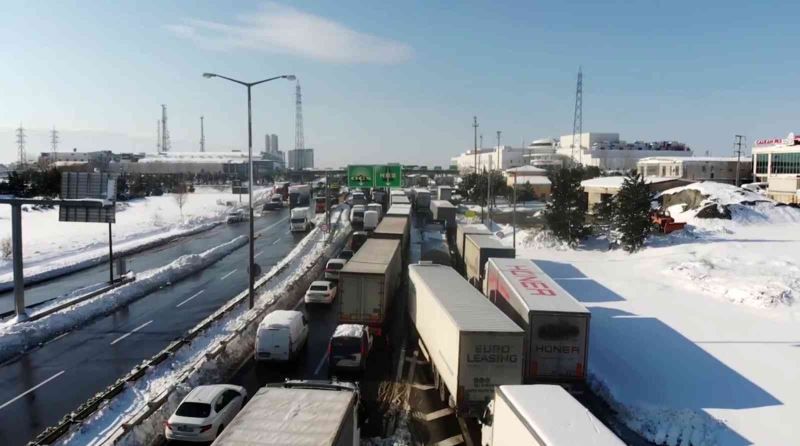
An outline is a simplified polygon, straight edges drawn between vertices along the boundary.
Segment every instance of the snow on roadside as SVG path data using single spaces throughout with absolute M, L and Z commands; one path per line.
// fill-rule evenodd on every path
M 38 320 L 16 324 L 13 320 L 0 325 L 0 362 L 18 353 L 48 340 L 62 333 L 102 315 L 107 314 L 168 284 L 176 282 L 196 272 L 209 266 L 247 243 L 247 236 L 240 236 L 232 240 L 199 254 L 191 254 L 182 256 L 167 265 L 140 273 L 135 281 L 109 291 L 98 296 Z M 39 311 L 45 310 L 50 306 L 44 306 Z
M 243 304 L 219 320 L 168 359 L 152 369 L 141 379 L 130 385 L 117 397 L 86 420 L 79 429 L 63 437 L 57 444 L 62 445 L 97 445 L 131 416 L 137 413 L 155 396 L 171 389 L 184 373 L 191 372 L 190 378 L 171 392 L 167 403 L 163 406 L 142 425 L 136 426 L 116 444 L 121 445 L 137 445 L 150 443 L 162 432 L 163 422 L 175 409 L 180 401 L 194 386 L 223 381 L 228 373 L 251 354 L 257 324 L 250 324 L 235 341 L 227 345 L 224 354 L 212 361 L 203 359 L 208 351 L 222 340 L 244 325 L 251 314 L 263 311 L 267 308 L 276 309 L 288 303 L 280 299 L 288 296 L 301 285 L 314 279 L 305 271 L 321 256 L 329 255 L 343 244 L 349 231 L 348 208 L 343 206 L 343 211 L 332 214 L 332 222 L 339 221 L 336 235 L 329 245 L 322 243 L 324 235 L 319 228 L 313 229 L 267 276 L 276 271 L 281 271 L 271 279 L 266 289 L 257 291 L 256 308 L 249 311 Z M 197 370 L 191 369 L 201 360 L 203 365 Z

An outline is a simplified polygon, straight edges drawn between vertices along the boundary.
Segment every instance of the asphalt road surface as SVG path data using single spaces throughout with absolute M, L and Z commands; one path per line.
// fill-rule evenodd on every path
M 0 366 L 0 445 L 23 445 L 96 393 L 102 390 L 135 366 L 159 351 L 237 294 L 247 288 L 247 244 L 210 267 L 179 282 L 163 288 L 107 316 L 52 340 L 46 344 Z M 291 234 L 288 229 L 287 210 L 265 214 L 256 221 L 256 233 L 262 232 L 256 241 L 255 255 L 264 272 L 284 258 L 305 234 Z M 133 264 L 158 266 L 166 264 L 183 254 L 201 252 L 247 232 L 247 223 L 223 225 L 208 232 L 188 239 L 182 239 L 137 256 Z M 55 281 L 42 286 L 61 286 L 62 281 Z M 103 274 L 94 270 L 88 274 Z

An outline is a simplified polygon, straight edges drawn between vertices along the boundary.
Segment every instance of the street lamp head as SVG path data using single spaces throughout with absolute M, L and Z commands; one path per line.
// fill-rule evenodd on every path
M 284 75 L 286 76 L 282 76 L 286 79 L 292 81 L 296 80 L 296 76 L 294 75 Z
M 210 73 L 203 73 L 203 77 L 206 78 L 212 78 L 217 76 L 216 74 Z

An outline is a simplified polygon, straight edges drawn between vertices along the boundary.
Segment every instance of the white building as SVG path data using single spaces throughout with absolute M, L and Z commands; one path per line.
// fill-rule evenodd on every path
M 638 141 L 631 143 L 620 140 L 618 133 L 598 133 L 591 132 L 580 134 L 573 147 L 573 135 L 560 136 L 556 153 L 574 162 L 589 166 L 594 166 L 606 171 L 612 170 L 625 171 L 636 169 L 638 161 L 643 158 L 658 156 L 691 157 L 692 153 L 691 149 L 682 143 L 670 141 L 660 141 L 650 142 Z
M 669 156 L 667 157 L 650 157 L 639 160 L 637 164 L 637 171 L 645 177 L 654 177 L 677 178 L 696 181 L 713 181 L 734 184 L 736 180 L 737 158 L 733 157 L 679 157 Z M 744 157 L 739 163 L 739 175 L 740 183 L 749 181 L 752 169 L 750 158 Z
M 565 159 L 556 153 L 559 143 L 558 139 L 548 138 L 532 141 L 526 148 L 526 152 L 523 156 L 526 163 L 538 168 L 551 170 L 563 167 Z
M 308 168 L 314 168 L 314 149 L 310 148 L 305 149 L 293 149 L 288 151 L 288 159 L 287 168 L 293 170 L 300 170 Z
M 478 149 L 477 158 L 474 152 L 470 150 L 456 157 L 452 157 L 452 163 L 456 165 L 459 172 L 464 173 L 468 173 L 473 172 L 477 164 L 477 169 L 479 172 L 484 169 L 505 170 L 527 164 L 523 156 L 528 152 L 523 148 L 515 148 L 508 146 L 502 146 L 498 148 L 484 148 Z
M 800 137 L 791 132 L 786 138 L 779 138 L 758 140 L 752 150 L 753 162 L 752 160 L 754 181 L 767 182 L 767 195 L 776 200 L 785 203 L 800 203 Z

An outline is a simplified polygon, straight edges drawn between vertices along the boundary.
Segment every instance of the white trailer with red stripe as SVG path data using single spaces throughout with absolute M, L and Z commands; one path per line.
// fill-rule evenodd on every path
M 483 290 L 488 299 L 525 330 L 525 359 L 523 379 L 525 383 L 559 383 L 578 392 L 585 382 L 589 339 L 590 311 L 559 285 L 532 261 L 528 259 L 490 258 L 486 264 L 486 282 Z

